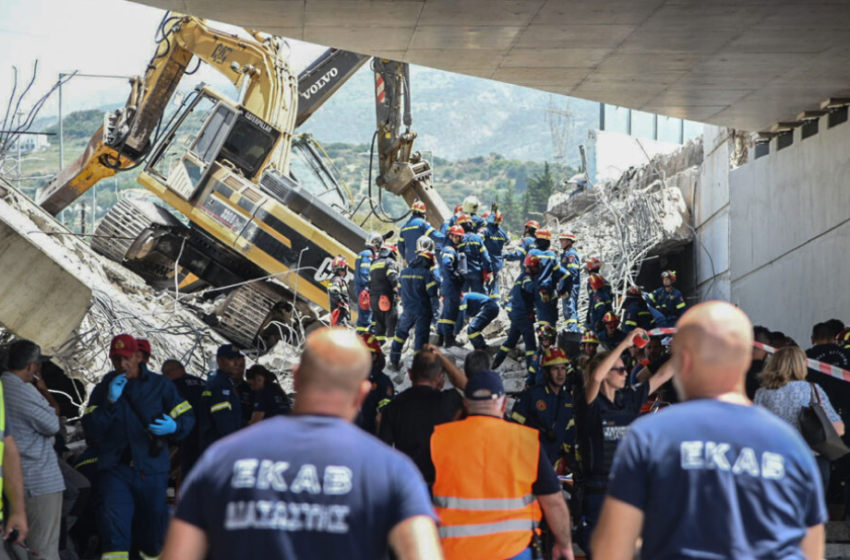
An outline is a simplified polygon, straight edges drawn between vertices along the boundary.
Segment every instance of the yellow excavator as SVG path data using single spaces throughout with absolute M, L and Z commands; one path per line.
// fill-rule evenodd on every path
M 327 292 L 332 258 L 341 254 L 352 266 L 368 235 L 353 219 L 357 206 L 309 137 L 293 137 L 295 126 L 310 116 L 298 111 L 299 80 L 289 68 L 282 39 L 249 29 L 247 38 L 213 29 L 202 18 L 170 13 L 163 18 L 157 33 L 157 49 L 143 77 L 134 78 L 126 106 L 105 116 L 104 124 L 91 139 L 84 153 L 39 193 L 38 203 L 55 216 L 102 179 L 145 164 L 137 180 L 174 210 L 140 200 L 123 199 L 103 219 L 92 242 L 93 248 L 134 270 L 156 287 L 176 286 L 179 292 L 201 292 L 217 305 L 206 319 L 228 338 L 243 347 L 269 348 L 297 320 L 310 320 L 329 307 Z M 416 134 L 409 130 L 409 112 L 401 119 L 401 98 L 410 86 L 406 64 L 375 60 L 379 174 L 375 183 L 410 202 L 425 200 L 432 222 L 441 223 L 450 213 L 431 184 L 430 167 L 411 148 Z M 240 93 L 240 100 L 232 100 L 203 85 L 195 89 L 169 118 L 165 111 L 194 57 L 226 75 Z M 334 50 L 303 77 L 325 86 L 320 70 L 340 58 Z M 353 54 L 354 66 L 369 58 Z M 309 115 L 317 109 L 314 98 Z

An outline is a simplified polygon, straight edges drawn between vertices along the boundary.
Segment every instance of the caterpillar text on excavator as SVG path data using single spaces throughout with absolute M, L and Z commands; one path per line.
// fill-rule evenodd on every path
M 352 219 L 364 201 L 356 202 L 310 135 L 297 136 L 293 133 L 371 57 L 330 49 L 298 76 L 291 71 L 282 39 L 248 29 L 245 37 L 216 30 L 199 18 L 170 12 L 163 18 L 157 33 L 157 49 L 143 76 L 131 79 L 131 92 L 125 107 L 108 114 L 82 155 L 39 192 L 38 203 L 55 216 L 103 178 L 144 165 L 138 181 L 170 207 L 132 199 L 121 200 L 103 219 L 91 244 L 97 251 L 130 268 L 155 287 L 205 293 L 219 304 L 208 320 L 227 337 L 244 347 L 269 348 L 284 331 L 268 328 L 272 321 L 290 325 L 293 320 L 314 321 L 329 305 L 327 292 L 332 259 L 339 254 L 352 264 L 368 233 Z M 374 59 L 377 129 L 378 186 L 411 202 L 419 198 L 427 204 L 432 223 L 441 223 L 450 213 L 431 183 L 431 166 L 412 149 L 417 134 L 411 130 L 409 75 L 407 64 Z M 175 114 L 166 117 L 166 110 L 194 57 L 225 75 L 241 94 L 236 101 L 202 85 L 184 98 Z M 386 220 L 370 194 L 366 208 Z

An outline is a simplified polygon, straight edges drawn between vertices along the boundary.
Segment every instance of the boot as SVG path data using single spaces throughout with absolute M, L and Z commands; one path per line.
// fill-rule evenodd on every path
M 436 346 L 441 347 L 443 347 L 445 342 L 445 338 L 443 334 L 439 334 L 438 337 L 437 341 Z
M 463 345 L 456 340 L 455 336 L 448 336 L 445 340 L 445 346 L 446 348 L 457 347 L 462 347 Z

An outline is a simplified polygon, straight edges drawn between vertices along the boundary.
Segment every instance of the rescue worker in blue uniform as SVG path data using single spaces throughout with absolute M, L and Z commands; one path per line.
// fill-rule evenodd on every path
M 420 251 L 417 256 L 408 267 L 402 270 L 400 276 L 400 292 L 403 310 L 392 343 L 390 355 L 390 368 L 398 370 L 402 349 L 409 335 L 410 329 L 415 327 L 413 352 L 418 352 L 421 347 L 428 342 L 432 317 L 432 299 L 438 294 L 438 285 L 431 269 L 435 258 L 433 253 L 429 251 Z
M 442 311 L 438 326 L 438 333 L 440 337 L 440 344 L 449 347 L 458 345 L 455 339 L 454 332 L 459 310 L 464 279 L 465 262 L 465 256 L 459 252 L 458 247 L 462 242 L 465 235 L 464 229 L 458 225 L 450 227 L 448 234 L 448 239 L 441 252 L 441 277 Z
M 378 257 L 372 264 L 370 271 L 370 304 L 373 318 L 372 331 L 382 344 L 395 333 L 398 318 L 397 309 L 397 296 L 399 267 L 397 263 L 398 254 L 396 246 L 391 244 L 384 244 L 378 253 Z
M 441 310 L 439 288 L 441 286 L 442 278 L 440 271 L 440 255 L 436 250 L 437 245 L 431 237 L 423 236 L 417 240 L 417 252 L 426 251 L 433 253 L 435 258 L 431 268 L 431 271 L 436 281 L 438 288 L 431 299 L 432 318 L 430 330 L 434 333 L 438 333 L 438 322 Z
M 568 373 L 571 368 L 569 358 L 561 348 L 553 347 L 545 350 L 541 363 L 544 381 L 524 391 L 513 405 L 511 418 L 516 422 L 538 430 L 540 443 L 552 465 L 562 473 L 572 463 L 571 459 L 576 442 L 576 433 L 574 416 L 573 401 L 567 386 Z
M 461 226 L 465 232 L 464 240 L 457 246 L 458 250 L 466 255 L 466 265 L 467 269 L 464 278 L 463 291 L 468 292 L 485 293 L 484 286 L 484 273 L 491 273 L 492 267 L 489 255 L 481 237 L 475 231 L 475 227 L 471 215 L 463 214 L 458 218 L 457 225 Z
M 636 328 L 640 328 L 648 331 L 655 328 L 655 321 L 652 314 L 648 308 L 648 305 L 640 288 L 634 286 L 628 287 L 626 298 L 623 304 L 625 311 L 623 325 L 622 329 L 624 333 L 628 333 Z
M 557 285 L 561 275 L 555 272 L 559 269 L 557 255 L 550 249 L 552 234 L 548 227 L 538 229 L 536 233 L 535 247 L 529 251 L 529 255 L 537 257 L 541 263 L 541 272 L 535 279 L 539 289 L 535 297 L 535 306 L 538 323 L 551 325 L 556 328 L 558 319 L 558 308 Z
M 562 232 L 559 236 L 562 252 L 560 258 L 560 267 L 566 271 L 566 275 L 562 280 L 559 291 L 561 292 L 563 314 L 568 332 L 579 332 L 578 309 L 578 301 L 581 283 L 581 258 L 573 246 L 577 237 L 571 232 Z
M 143 559 L 158 558 L 163 545 L 168 519 L 166 496 L 170 463 L 167 439 L 180 440 L 186 437 L 194 426 L 195 418 L 191 405 L 180 396 L 173 383 L 166 377 L 149 371 L 144 363 L 135 338 L 122 333 L 112 340 L 109 353 L 113 368 L 93 390 L 82 421 L 86 437 L 98 441 L 97 467 L 99 472 L 100 527 L 103 553 L 102 558 L 127 560 L 132 546 L 137 546 Z M 134 519 L 144 521 L 134 525 Z
M 497 369 L 504 361 L 508 353 L 514 349 L 520 337 L 524 339 L 525 347 L 526 367 L 530 366 L 531 359 L 536 350 L 536 345 L 534 324 L 535 320 L 534 301 L 538 288 L 536 280 L 543 266 L 537 257 L 529 255 L 525 259 L 522 272 L 518 275 L 511 292 L 509 306 L 507 310 L 510 320 L 510 327 L 507 337 L 494 358 L 492 368 Z
M 447 240 L 448 240 L 449 230 L 452 226 L 456 225 L 457 218 L 463 213 L 463 204 L 457 204 L 454 209 L 452 216 L 441 225 L 440 232 L 444 239 L 442 244 L 438 244 L 439 251 L 442 251 L 442 247 L 446 244 Z
M 463 204 L 463 213 L 468 215 L 472 221 L 473 227 L 472 231 L 478 232 L 485 225 L 485 221 L 482 217 L 478 216 L 478 212 L 480 203 L 476 196 L 470 195 L 465 198 Z
M 433 239 L 437 244 L 442 245 L 445 240 L 445 236 L 439 231 L 430 225 L 425 217 L 427 210 L 426 204 L 418 200 L 411 205 L 411 217 L 401 229 L 399 234 L 398 249 L 400 254 L 404 259 L 405 263 L 409 264 L 415 260 L 417 256 L 417 243 L 420 237 L 427 236 Z
M 200 457 L 200 421 L 198 416 L 200 415 L 202 394 L 206 384 L 206 380 L 194 375 L 187 373 L 182 363 L 174 359 L 169 359 L 164 361 L 161 368 L 162 374 L 170 379 L 174 384 L 180 396 L 190 404 L 197 415 L 195 425 L 179 447 L 180 476 L 181 480 L 185 480 L 194 465 Z
M 534 248 L 535 244 L 535 235 L 540 226 L 538 222 L 534 220 L 528 220 L 524 227 L 523 239 L 518 247 L 509 253 L 503 255 L 503 259 L 507 261 L 524 261 L 530 250 Z
M 217 370 L 208 376 L 205 389 L 202 394 L 199 414 L 201 451 L 205 450 L 214 442 L 235 432 L 248 425 L 253 410 L 253 400 L 252 389 L 245 379 L 245 357 L 236 345 L 227 344 L 219 346 L 216 354 Z
M 604 327 L 601 331 L 597 333 L 599 341 L 606 346 L 608 350 L 612 350 L 618 346 L 626 337 L 626 333 L 618 328 L 620 323 L 619 317 L 614 312 L 608 312 L 603 316 L 602 323 Z
M 531 363 L 528 368 L 528 376 L 525 385 L 525 390 L 537 384 L 541 383 L 545 380 L 543 374 L 542 363 L 543 355 L 548 349 L 554 345 L 557 337 L 557 330 L 549 324 L 542 324 L 537 327 L 537 332 L 538 347 L 531 359 Z
M 491 298 L 495 299 L 499 299 L 499 275 L 503 267 L 503 254 L 505 245 L 510 241 L 510 235 L 500 227 L 503 220 L 503 214 L 496 209 L 487 217 L 482 236 L 485 248 L 486 248 L 490 257 L 492 266 L 492 272 L 489 277 L 489 281 L 485 287 Z
M 331 315 L 330 322 L 332 326 L 348 327 L 351 317 L 350 308 L 348 283 L 346 279 L 349 270 L 347 262 L 343 256 L 338 256 L 333 259 L 331 267 L 332 271 L 332 276 L 328 290 Z
M 371 388 L 362 405 L 359 413 L 355 420 L 355 424 L 369 433 L 377 436 L 378 424 L 378 418 L 384 407 L 389 404 L 395 395 L 395 388 L 393 382 L 383 371 L 387 363 L 380 342 L 372 333 L 364 334 L 364 342 L 370 352 L 372 359 L 372 367 L 369 378 Z
M 676 272 L 672 270 L 667 270 L 662 273 L 662 278 L 663 286 L 655 290 L 650 296 L 655 308 L 663 315 L 666 322 L 666 325 L 657 325 L 660 327 L 673 327 L 676 323 L 681 315 L 685 312 L 686 306 L 683 296 L 680 291 L 672 286 L 676 281 Z
M 612 311 L 612 297 L 610 284 L 599 273 L 593 273 L 589 279 L 589 284 L 591 291 L 588 306 L 588 320 L 587 329 L 598 333 L 603 329 L 602 320 L 605 314 Z
M 383 242 L 383 237 L 380 235 L 373 235 L 367 240 L 366 249 L 359 253 L 355 261 L 354 276 L 354 288 L 355 296 L 358 300 L 358 318 L 356 324 L 356 329 L 358 333 L 362 334 L 370 331 L 372 319 L 371 307 L 368 305 L 361 305 L 361 301 L 368 301 L 369 279 L 369 273 L 372 263 L 376 257 L 379 249 Z M 366 297 L 361 296 L 364 290 L 367 292 Z
M 471 318 L 467 332 L 470 343 L 476 349 L 483 349 L 487 347 L 483 334 L 483 330 L 499 315 L 499 304 L 487 295 L 471 292 L 464 295 L 460 305 L 460 312 L 455 327 L 455 337 L 461 332 L 467 318 Z

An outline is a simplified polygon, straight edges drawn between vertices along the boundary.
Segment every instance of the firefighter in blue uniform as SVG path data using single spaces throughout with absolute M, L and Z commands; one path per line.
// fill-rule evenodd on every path
M 509 253 L 503 255 L 503 259 L 506 261 L 524 261 L 530 250 L 534 248 L 535 244 L 535 235 L 540 226 L 538 222 L 534 220 L 528 220 L 524 227 L 523 239 L 518 247 Z
M 427 236 L 433 239 L 438 245 L 442 245 L 445 240 L 445 236 L 439 231 L 430 225 L 424 216 L 427 210 L 426 206 L 423 202 L 416 200 L 411 207 L 411 217 L 405 225 L 401 228 L 399 236 L 398 247 L 399 253 L 404 259 L 405 263 L 409 264 L 415 260 L 417 255 L 417 243 L 420 237 Z
M 573 404 L 567 385 L 568 372 L 571 368 L 568 356 L 560 348 L 554 347 L 546 350 L 541 363 L 543 371 L 544 381 L 524 391 L 513 405 L 511 418 L 516 422 L 538 430 L 540 443 L 552 465 L 558 467 L 565 463 L 569 464 L 576 441 L 576 435 Z
M 440 232 L 443 237 L 443 243 L 438 245 L 439 252 L 443 250 L 442 249 L 448 239 L 449 230 L 452 226 L 456 225 L 457 218 L 463 213 L 463 204 L 457 204 L 454 209 L 452 216 L 441 225 Z
M 487 295 L 471 292 L 464 295 L 459 308 L 460 312 L 456 323 L 454 333 L 456 337 L 462 329 L 468 317 L 470 322 L 467 332 L 470 343 L 476 349 L 482 349 L 486 347 L 486 343 L 483 338 L 483 330 L 499 315 L 499 304 Z
M 369 278 L 369 273 L 372 263 L 376 257 L 379 249 L 383 242 L 383 237 L 380 235 L 373 235 L 367 241 L 365 250 L 359 253 L 355 261 L 354 276 L 354 288 L 355 296 L 358 300 L 358 317 L 356 325 L 356 329 L 358 333 L 362 334 L 369 331 L 371 327 L 372 317 L 371 309 L 368 303 L 361 305 L 360 301 L 368 302 Z M 367 293 L 365 299 L 361 295 L 364 289 Z
M 676 272 L 672 270 L 667 270 L 662 273 L 662 278 L 663 286 L 655 290 L 650 296 L 655 308 L 663 315 L 666 321 L 666 325 L 659 325 L 659 327 L 673 327 L 684 312 L 686 308 L 686 304 L 680 291 L 672 286 L 676 281 Z
M 571 232 L 562 232 L 559 236 L 562 251 L 560 259 L 561 268 L 566 271 L 566 275 L 562 280 L 560 291 L 562 295 L 562 308 L 567 332 L 579 332 L 578 311 L 578 303 L 581 281 L 581 261 L 579 255 L 573 246 L 577 237 Z
M 587 329 L 592 330 L 597 333 L 603 329 L 602 320 L 606 313 L 612 311 L 612 296 L 610 284 L 598 272 L 590 275 L 588 283 L 591 291 L 588 303 L 588 318 Z
M 473 227 L 472 231 L 478 232 L 485 224 L 485 220 L 481 217 L 477 215 L 479 209 L 480 203 L 476 196 L 470 194 L 463 202 L 463 213 L 468 215 L 472 221 Z
M 499 274 L 503 267 L 503 253 L 505 245 L 510 241 L 510 235 L 499 226 L 503 220 L 503 214 L 497 210 L 495 210 L 487 217 L 482 236 L 486 248 L 490 257 L 492 266 L 492 272 L 489 278 L 490 279 L 486 288 L 491 298 L 495 299 L 499 299 Z
M 655 321 L 642 292 L 641 289 L 635 286 L 628 287 L 626 298 L 623 304 L 625 311 L 623 325 L 622 329 L 624 333 L 628 333 L 636 328 L 640 328 L 648 331 L 655 328 Z
M 380 341 L 372 333 L 367 333 L 363 336 L 365 344 L 369 350 L 372 358 L 372 367 L 369 378 L 371 388 L 362 405 L 359 413 L 355 420 L 355 425 L 376 436 L 378 418 L 384 407 L 391 402 L 395 395 L 395 390 L 393 382 L 383 371 L 386 364 Z
M 437 281 L 431 270 L 435 259 L 434 254 L 429 251 L 420 251 L 415 259 L 400 273 L 400 291 L 403 310 L 392 343 L 390 355 L 390 368 L 398 370 L 402 349 L 409 335 L 410 329 L 415 327 L 414 352 L 418 352 L 421 347 L 428 342 L 432 317 L 432 301 L 438 292 Z
M 161 373 L 172 381 L 181 397 L 191 405 L 196 415 L 200 414 L 202 394 L 206 384 L 206 380 L 186 372 L 185 368 L 180 361 L 173 359 L 164 360 Z M 180 477 L 184 481 L 200 456 L 200 438 L 199 434 L 200 422 L 197 415 L 195 425 L 179 447 Z
M 397 307 L 398 278 L 399 272 L 397 246 L 386 243 L 379 250 L 378 257 L 372 264 L 370 270 L 369 281 L 370 303 L 373 317 L 372 332 L 382 344 L 395 333 L 398 318 Z
M 441 286 L 442 278 L 440 271 L 440 254 L 436 249 L 437 245 L 431 237 L 423 236 L 417 240 L 417 253 L 423 251 L 427 251 L 434 254 L 434 261 L 431 267 L 431 271 L 436 281 L 438 287 L 431 299 L 432 319 L 430 328 L 431 332 L 436 334 L 438 331 L 438 322 L 441 310 L 439 288 Z
M 543 354 L 555 343 L 557 336 L 557 329 L 547 324 L 540 324 L 537 329 L 537 333 L 538 347 L 531 359 L 531 363 L 528 368 L 528 376 L 525 385 L 526 389 L 531 387 L 544 381 L 542 365 Z
M 455 340 L 454 331 L 459 311 L 466 263 L 465 256 L 459 252 L 458 247 L 463 241 L 466 231 L 459 225 L 454 225 L 448 231 L 448 239 L 441 252 L 441 278 L 442 310 L 441 317 L 438 323 L 438 333 L 440 337 L 440 344 L 448 347 L 458 345 Z
M 328 290 L 331 315 L 330 326 L 335 326 L 348 327 L 351 317 L 350 308 L 348 283 L 346 279 L 349 270 L 347 262 L 343 256 L 338 256 L 333 259 L 331 267 L 332 271 L 332 276 Z
M 457 225 L 461 226 L 465 232 L 463 240 L 458 246 L 458 250 L 465 254 L 467 271 L 464 277 L 463 291 L 468 292 L 485 293 L 484 286 L 484 273 L 491 273 L 492 267 L 489 255 L 481 237 L 475 231 L 475 225 L 470 215 L 464 214 L 457 219 Z
M 558 263 L 557 255 L 550 249 L 552 234 L 548 227 L 538 229 L 536 233 L 535 247 L 529 251 L 529 255 L 537 257 L 541 263 L 541 272 L 535 279 L 539 289 L 535 297 L 535 306 L 538 323 L 551 325 L 556 328 L 558 319 L 558 308 L 557 285 L 560 278 Z
M 494 358 L 492 369 L 497 369 L 504 361 L 508 353 L 514 349 L 520 337 L 524 339 L 525 347 L 526 366 L 530 365 L 532 357 L 536 350 L 535 330 L 534 326 L 535 320 L 534 301 L 538 288 L 535 278 L 539 275 L 542 268 L 540 260 L 536 257 L 529 255 L 524 260 L 522 272 L 518 275 L 511 292 L 509 305 L 507 309 L 510 320 L 510 327 L 507 337 Z
M 180 440 L 187 436 L 194 425 L 195 419 L 191 405 L 179 395 L 173 383 L 166 377 L 149 371 L 144 363 L 135 338 L 122 333 L 112 340 L 109 354 L 114 370 L 106 374 L 93 390 L 82 421 L 86 437 L 98 441 L 97 467 L 99 472 L 100 527 L 102 542 L 103 558 L 127 560 L 132 546 L 138 546 L 142 559 L 157 558 L 161 552 L 168 520 L 166 496 L 170 463 L 167 439 Z M 134 525 L 134 519 L 144 521 Z
M 626 337 L 626 333 L 618 328 L 620 323 L 619 317 L 614 312 L 608 312 L 603 316 L 602 323 L 604 328 L 597 333 L 599 341 L 606 346 L 608 350 L 612 350 L 618 346 Z
M 205 389 L 202 394 L 199 414 L 201 451 L 203 451 L 216 441 L 233 433 L 248 425 L 253 408 L 253 399 L 249 404 L 246 399 L 252 396 L 252 389 L 244 378 L 245 370 L 245 357 L 236 345 L 227 344 L 219 346 L 216 355 L 217 369 L 208 376 Z

